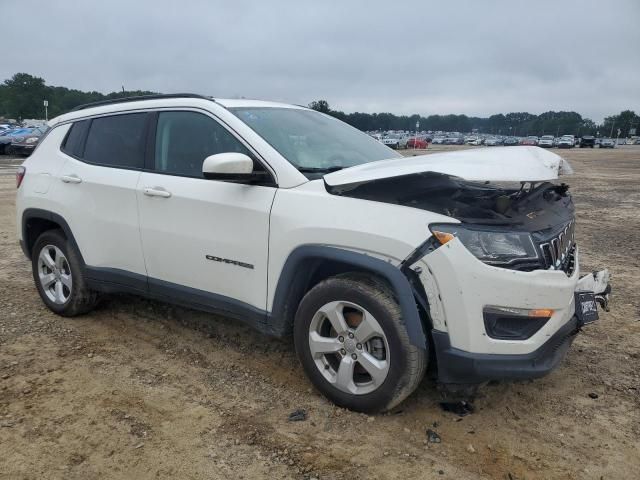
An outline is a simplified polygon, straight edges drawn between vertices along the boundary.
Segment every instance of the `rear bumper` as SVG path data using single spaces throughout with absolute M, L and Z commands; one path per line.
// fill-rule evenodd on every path
M 431 331 L 438 368 L 438 380 L 444 384 L 477 384 L 493 380 L 513 380 L 539 378 L 547 374 L 558 366 L 564 358 L 579 329 L 577 317 L 573 317 L 535 351 L 524 354 L 483 354 L 466 352 L 451 346 L 448 333 L 435 330 Z

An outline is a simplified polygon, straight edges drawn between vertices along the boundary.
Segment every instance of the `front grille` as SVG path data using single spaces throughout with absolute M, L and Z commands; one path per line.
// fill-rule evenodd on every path
M 572 274 L 575 267 L 575 252 L 576 248 L 575 237 L 575 221 L 571 220 L 560 232 L 555 234 L 552 238 L 546 240 L 538 245 L 545 263 L 545 268 L 565 271 L 568 275 Z

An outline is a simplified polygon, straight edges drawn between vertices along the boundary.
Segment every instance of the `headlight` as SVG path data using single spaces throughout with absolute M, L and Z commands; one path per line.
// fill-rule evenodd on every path
M 38 142 L 39 138 L 35 137 L 31 137 L 26 140 L 27 145 L 28 144 L 33 144 Z
M 505 265 L 528 260 L 538 260 L 538 254 L 532 239 L 529 233 L 480 229 L 476 227 L 458 224 L 433 224 L 429 227 L 435 238 L 443 245 L 454 238 L 458 238 L 469 251 L 480 260 L 488 264 Z
M 24 137 L 15 137 L 12 139 L 12 143 L 20 143 L 24 141 Z

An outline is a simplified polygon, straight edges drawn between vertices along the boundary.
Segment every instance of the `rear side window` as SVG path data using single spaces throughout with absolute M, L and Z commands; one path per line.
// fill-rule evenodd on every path
M 83 152 L 84 140 L 90 123 L 89 119 L 73 123 L 67 135 L 64 143 L 62 146 L 62 151 L 72 156 L 80 158 Z
M 195 177 L 203 177 L 202 166 L 206 157 L 214 154 L 232 152 L 243 153 L 250 156 L 248 149 L 228 131 L 212 118 L 199 113 L 183 111 L 181 112 L 161 112 L 158 117 L 156 136 L 154 166 L 156 171 L 177 175 Z
M 128 168 L 143 168 L 144 160 L 144 142 L 147 113 L 138 113 L 96 118 L 91 121 L 84 151 L 83 158 L 88 162 L 108 166 Z

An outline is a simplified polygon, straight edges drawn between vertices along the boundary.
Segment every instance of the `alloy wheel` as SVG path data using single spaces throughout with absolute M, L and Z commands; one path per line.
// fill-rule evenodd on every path
M 66 303 L 71 295 L 73 284 L 71 270 L 67 259 L 60 248 L 54 245 L 46 245 L 40 252 L 38 258 L 38 276 L 42 289 L 49 300 L 56 304 L 61 305 Z
M 354 303 L 343 301 L 335 301 L 326 304 L 317 311 L 310 324 L 308 338 L 311 355 L 317 368 L 328 382 L 341 391 L 352 394 L 359 395 L 370 393 L 380 387 L 385 380 L 389 371 L 390 359 L 388 342 L 381 326 L 372 314 L 362 307 Z

